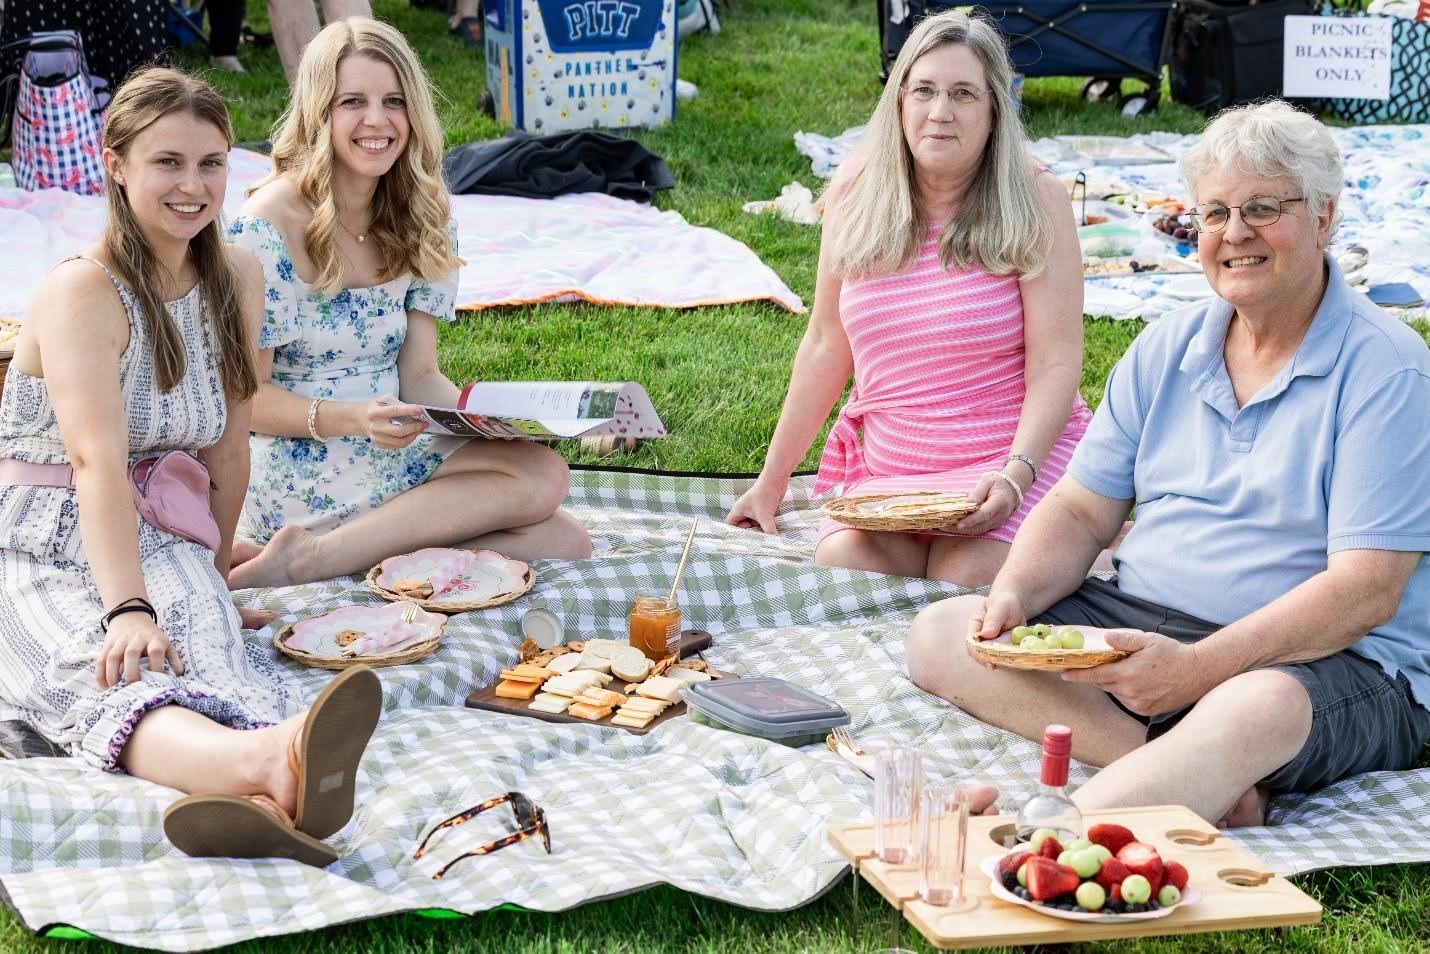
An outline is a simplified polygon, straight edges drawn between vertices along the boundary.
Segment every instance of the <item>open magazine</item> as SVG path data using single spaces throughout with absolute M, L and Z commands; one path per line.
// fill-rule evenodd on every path
M 470 384 L 462 390 L 458 408 L 424 407 L 421 418 L 428 424 L 428 433 L 485 438 L 519 438 L 613 436 L 648 438 L 666 437 L 665 429 L 643 387 L 638 383 L 564 382 L 535 381 L 529 382 L 482 382 Z

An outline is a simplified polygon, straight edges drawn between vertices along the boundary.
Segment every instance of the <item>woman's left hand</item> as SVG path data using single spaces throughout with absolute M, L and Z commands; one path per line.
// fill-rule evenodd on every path
M 979 509 L 963 518 L 949 530 L 954 535 L 977 536 L 999 528 L 1017 510 L 1018 500 L 1011 487 L 994 472 L 983 474 L 969 496 L 972 501 L 979 504 Z

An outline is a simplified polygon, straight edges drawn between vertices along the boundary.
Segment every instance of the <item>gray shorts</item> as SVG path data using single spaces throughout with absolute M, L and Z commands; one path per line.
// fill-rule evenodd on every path
M 1430 737 L 1430 711 L 1416 703 L 1403 673 L 1391 679 L 1378 664 L 1347 650 L 1313 662 L 1263 667 L 1292 675 L 1305 689 L 1312 703 L 1312 729 L 1300 754 L 1259 783 L 1271 792 L 1311 792 L 1356 773 L 1408 769 L 1416 765 Z M 1135 629 L 1162 634 L 1184 643 L 1193 643 L 1222 627 L 1122 592 L 1115 584 L 1090 577 L 1079 589 L 1030 622 Z M 1119 707 L 1146 726 L 1149 741 L 1169 731 L 1192 707 L 1150 717 L 1132 713 L 1110 696 Z

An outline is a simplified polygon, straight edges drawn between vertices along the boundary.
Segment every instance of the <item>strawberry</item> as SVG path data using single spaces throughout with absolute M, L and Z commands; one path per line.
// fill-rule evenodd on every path
M 1110 892 L 1117 886 L 1131 873 L 1127 866 L 1114 857 L 1104 860 L 1096 876 L 1097 883 Z
M 1134 841 L 1127 844 L 1117 853 L 1116 859 L 1125 864 L 1131 873 L 1145 876 L 1152 887 L 1152 896 L 1156 897 L 1162 883 L 1165 867 L 1163 862 L 1155 848 L 1144 843 Z
M 1056 837 L 1049 835 L 1042 843 L 1036 853 L 1040 856 L 1055 861 L 1064 850 Z
M 1086 838 L 1094 844 L 1104 846 L 1115 855 L 1120 851 L 1123 846 L 1137 840 L 1135 835 L 1127 828 L 1121 825 L 1106 823 L 1100 823 L 1092 826 L 1087 830 Z
M 1013 852 L 1002 857 L 997 863 L 995 872 L 998 879 L 1002 879 L 1004 875 L 1011 872 L 1015 874 L 1020 866 L 1032 857 L 1032 853 L 1026 850 Z
M 1165 866 L 1163 883 L 1175 886 L 1180 892 L 1185 893 L 1190 875 L 1184 865 L 1176 861 L 1166 861 Z
M 1122 901 L 1121 890 L 1121 884 L 1119 881 L 1118 883 L 1114 883 L 1108 891 L 1108 900 L 1113 901 L 1120 902 Z
M 1075 870 L 1038 855 L 1028 860 L 1026 873 L 1027 889 L 1033 899 L 1043 901 L 1076 891 L 1081 881 Z

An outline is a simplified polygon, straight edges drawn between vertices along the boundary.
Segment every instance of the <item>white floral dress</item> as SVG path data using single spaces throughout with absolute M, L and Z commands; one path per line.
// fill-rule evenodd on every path
M 259 348 L 274 350 L 271 383 L 303 397 L 365 403 L 383 394 L 399 395 L 397 359 L 406 334 L 409 309 L 449 321 L 455 317 L 456 271 L 443 281 L 430 282 L 407 275 L 370 287 L 344 289 L 330 296 L 315 291 L 296 275 L 289 251 L 279 231 L 266 219 L 241 215 L 230 225 L 230 240 L 255 254 L 263 269 L 266 289 L 265 317 Z M 255 434 L 251 438 L 251 473 L 238 534 L 263 544 L 283 525 L 294 524 L 323 533 L 424 482 L 464 439 L 422 436 L 402 450 L 380 449 L 367 437 L 344 436 L 321 441 Z M 455 251 L 456 229 L 448 228 Z
M 77 494 L 71 487 L 0 486 L 0 719 L 22 719 L 45 737 L 92 764 L 112 771 L 137 722 L 151 709 L 169 703 L 193 710 L 231 728 L 245 729 L 277 722 L 294 712 L 300 700 L 286 687 L 271 652 L 245 643 L 225 580 L 216 572 L 213 552 L 129 514 L 137 522 L 140 564 L 149 600 L 184 665 L 183 676 L 141 668 L 141 680 L 100 690 L 95 683 L 95 662 L 105 638 L 99 624 L 104 611 L 80 536 Z M 120 360 L 119 373 L 131 460 L 175 448 L 195 453 L 216 443 L 224 430 L 228 405 L 221 387 L 213 328 L 205 316 L 200 287 L 166 306 L 185 346 L 185 374 L 174 389 L 162 393 L 155 384 L 150 342 L 134 293 L 110 273 L 129 319 L 130 341 Z M 6 375 L 0 407 L 0 457 L 38 464 L 69 463 L 45 380 L 24 374 L 12 363 Z

